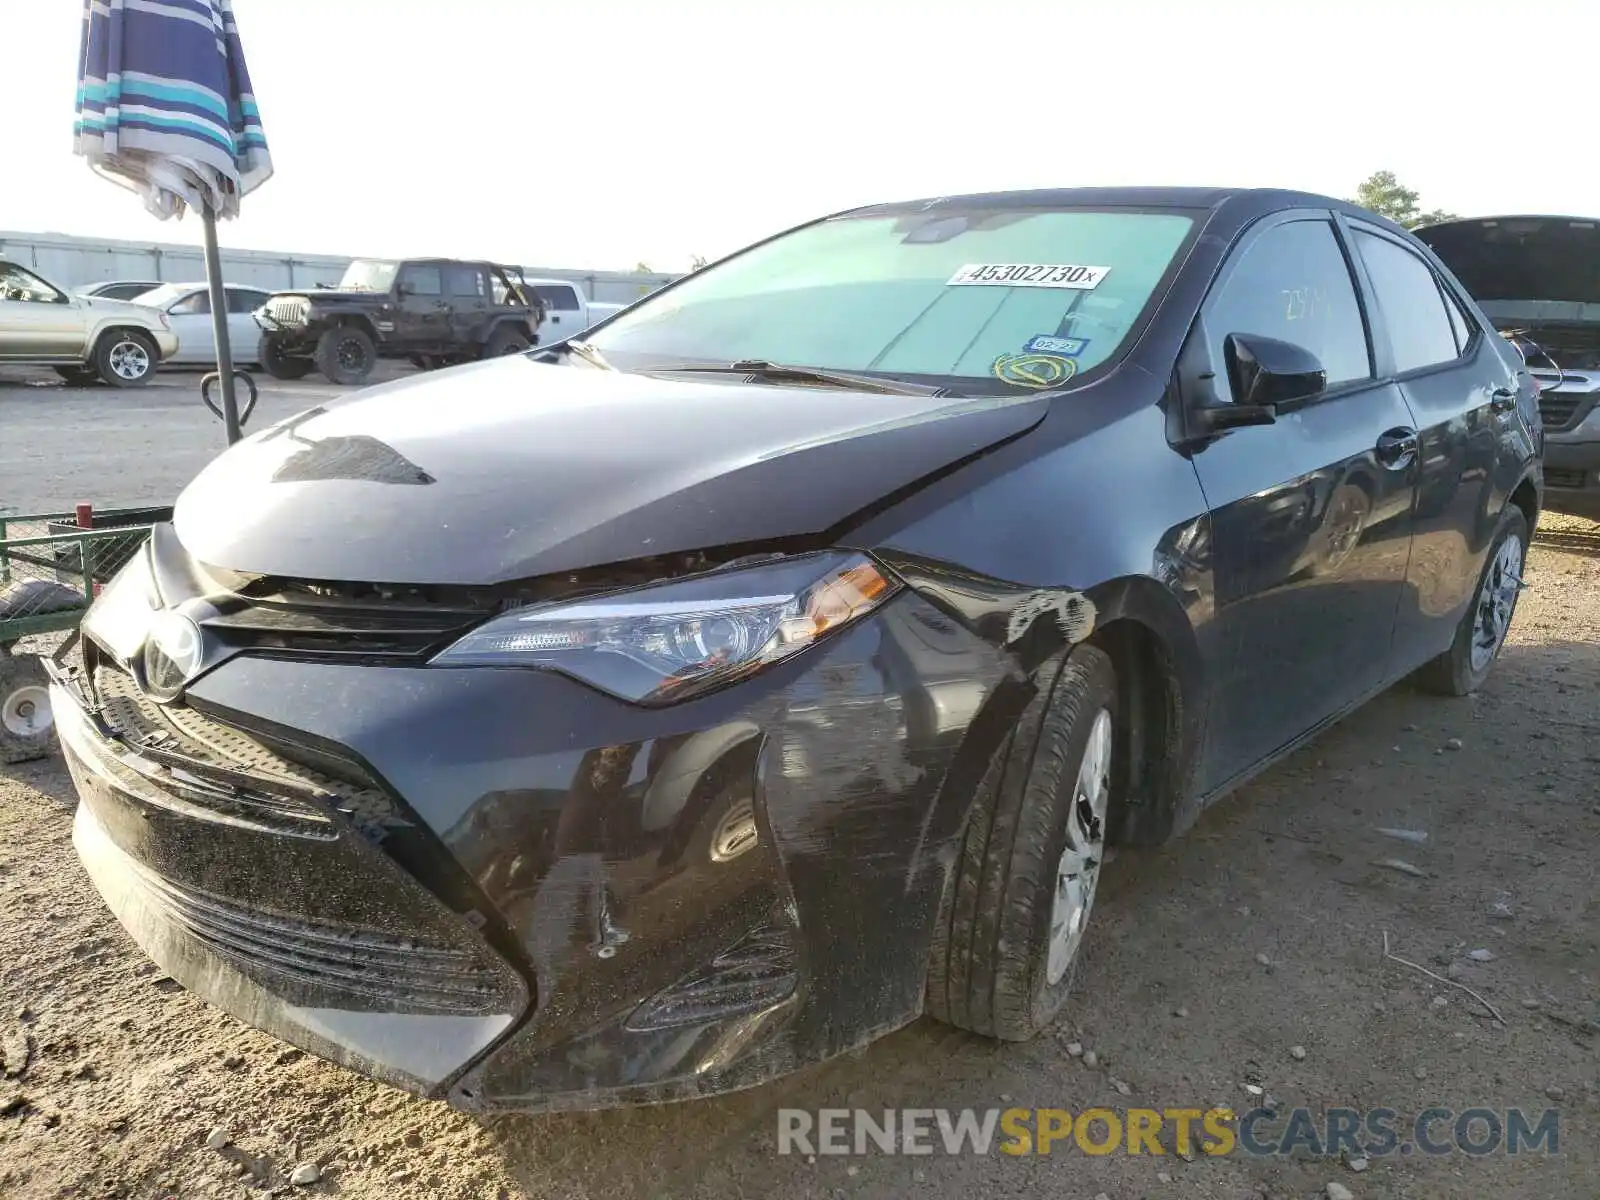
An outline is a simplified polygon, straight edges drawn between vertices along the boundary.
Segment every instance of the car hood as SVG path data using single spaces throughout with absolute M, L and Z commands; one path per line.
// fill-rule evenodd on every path
M 84 306 L 91 312 L 101 315 L 110 315 L 142 319 L 147 322 L 157 320 L 158 309 L 139 305 L 130 301 L 96 297 L 79 297 Z
M 187 487 L 176 505 L 175 528 L 190 554 L 210 566 L 303 579 L 425 584 L 489 584 L 658 555 L 825 532 L 884 497 L 1035 425 L 1049 405 L 1043 397 L 939 398 L 746 383 L 736 377 L 688 382 L 533 361 L 517 355 L 382 385 L 263 429 L 218 457 Z
M 359 289 L 343 290 L 331 288 L 313 288 L 305 290 L 275 293 L 271 299 L 286 298 L 301 298 L 314 302 L 327 303 L 327 302 L 372 305 L 382 303 L 391 299 L 390 293 Z
M 1506 216 L 1446 222 L 1413 230 L 1417 237 L 1429 245 L 1479 303 L 1489 301 L 1559 302 L 1583 305 L 1600 305 L 1600 220 L 1553 216 Z

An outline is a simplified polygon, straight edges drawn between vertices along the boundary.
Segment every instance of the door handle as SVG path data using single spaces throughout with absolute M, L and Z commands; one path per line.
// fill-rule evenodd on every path
M 1406 427 L 1398 427 L 1384 432 L 1376 443 L 1375 454 L 1378 461 L 1384 468 L 1396 471 L 1405 469 L 1416 459 L 1419 449 L 1419 443 L 1416 431 Z
M 1517 393 L 1515 389 L 1502 387 L 1492 390 L 1490 404 L 1491 411 L 1498 414 L 1505 414 L 1514 410 L 1517 405 Z

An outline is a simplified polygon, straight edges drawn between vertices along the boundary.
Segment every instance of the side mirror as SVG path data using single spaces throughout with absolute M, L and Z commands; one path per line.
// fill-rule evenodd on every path
M 1230 334 L 1224 341 L 1225 367 L 1235 402 L 1203 406 L 1193 413 L 1198 433 L 1209 435 L 1240 427 L 1274 424 L 1281 405 L 1319 395 L 1326 386 L 1326 371 L 1315 355 L 1299 345 L 1259 335 Z
M 1299 345 L 1258 335 L 1231 334 L 1225 340 L 1224 353 L 1229 380 L 1237 403 L 1247 406 L 1274 407 L 1320 394 L 1326 388 L 1326 371 L 1315 355 Z
M 412 284 L 405 282 L 398 282 L 395 287 L 395 292 L 398 297 L 404 297 L 414 294 L 414 289 Z

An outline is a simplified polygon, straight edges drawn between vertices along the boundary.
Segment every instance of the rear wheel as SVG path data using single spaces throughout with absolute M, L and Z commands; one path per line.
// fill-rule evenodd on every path
M 1416 678 L 1426 689 L 1445 695 L 1463 696 L 1476 691 L 1485 682 L 1502 647 L 1516 608 L 1530 535 L 1527 519 L 1517 506 L 1508 504 L 1501 515 L 1474 598 L 1463 617 L 1450 649 L 1424 666 Z
M 274 378 L 282 380 L 295 380 L 303 378 L 314 369 L 315 363 L 309 358 L 286 354 L 281 340 L 270 336 L 265 336 L 261 339 L 258 351 L 258 359 L 263 370 Z
M 484 357 L 489 358 L 521 353 L 529 349 L 531 344 L 525 332 L 513 326 L 501 326 L 493 331 L 485 346 Z
M 1051 1023 L 1068 995 L 1103 862 L 1111 794 L 1117 683 L 1110 657 L 1094 646 L 1080 646 L 1064 658 L 1051 659 L 1034 674 L 1038 692 L 990 763 L 976 796 L 953 879 L 947 890 L 935 932 L 927 989 L 928 1013 L 956 1026 L 1003 1040 L 1027 1040 Z
M 315 356 L 316 368 L 332 382 L 344 385 L 356 385 L 364 382 L 370 375 L 376 364 L 376 350 L 372 339 L 364 330 L 352 325 L 341 325 L 328 330 L 319 338 Z
M 8 647 L 0 646 L 0 763 L 13 764 L 48 756 L 54 748 L 54 727 L 48 692 L 48 678 L 39 660 L 32 655 L 14 656 Z
M 93 358 L 95 371 L 99 379 L 110 386 L 121 387 L 142 386 L 148 382 L 159 360 L 157 348 L 147 335 L 136 330 L 112 330 L 103 335 L 97 345 Z

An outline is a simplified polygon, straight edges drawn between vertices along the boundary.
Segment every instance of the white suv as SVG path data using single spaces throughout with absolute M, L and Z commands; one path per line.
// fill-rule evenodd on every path
M 164 313 L 123 301 L 73 295 L 17 264 L 0 259 L 0 362 L 50 365 L 70 383 L 83 384 L 98 380 L 118 388 L 145 384 L 159 363 L 177 351 L 178 341 Z

